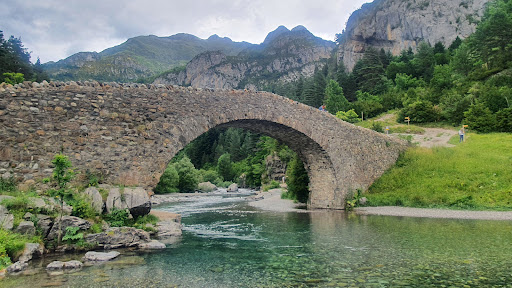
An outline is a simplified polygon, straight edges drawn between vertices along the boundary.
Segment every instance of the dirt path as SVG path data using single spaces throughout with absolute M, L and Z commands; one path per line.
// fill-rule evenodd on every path
M 418 143 L 418 146 L 423 147 L 429 148 L 436 147 L 452 147 L 456 146 L 448 143 L 448 142 L 453 136 L 458 134 L 458 132 L 454 130 L 439 128 L 424 128 L 425 133 L 421 134 L 391 134 L 394 135 L 409 135 L 413 136 L 412 137 L 411 143 Z

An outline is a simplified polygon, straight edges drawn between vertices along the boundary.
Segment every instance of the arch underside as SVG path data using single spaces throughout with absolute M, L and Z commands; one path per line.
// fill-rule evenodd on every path
M 329 156 L 327 152 L 317 143 L 309 137 L 302 133 L 290 127 L 274 122 L 263 120 L 238 120 L 216 126 L 222 128 L 241 128 L 275 138 L 285 144 L 297 154 L 303 162 L 307 171 L 310 181 L 309 187 L 310 193 L 308 203 L 308 208 L 319 208 L 344 209 L 344 199 L 340 194 L 336 174 Z

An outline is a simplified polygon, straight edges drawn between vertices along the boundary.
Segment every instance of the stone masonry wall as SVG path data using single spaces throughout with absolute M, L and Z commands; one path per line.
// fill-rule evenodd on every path
M 270 93 L 232 90 L 216 90 L 187 88 L 174 86 L 85 82 L 44 82 L 40 84 L 27 82 L 14 86 L 6 85 L 0 86 L 0 176 L 7 177 L 11 175 L 26 180 L 46 178 L 52 173 L 51 160 L 55 154 L 61 152 L 68 155 L 77 171 L 103 172 L 109 184 L 138 185 L 154 188 L 166 166 L 175 154 L 200 135 L 216 126 L 239 127 L 266 134 L 284 142 L 300 155 L 309 173 L 311 194 L 308 207 L 342 209 L 346 195 L 356 189 L 365 189 L 396 161 L 399 154 L 406 147 L 403 143 L 384 135 L 346 123 L 327 113 Z

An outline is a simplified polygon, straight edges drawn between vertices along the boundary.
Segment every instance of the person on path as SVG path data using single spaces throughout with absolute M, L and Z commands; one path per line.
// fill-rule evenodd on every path
M 464 128 L 461 128 L 458 133 L 460 138 L 459 140 L 459 144 L 460 143 L 464 141 L 464 137 L 465 133 Z

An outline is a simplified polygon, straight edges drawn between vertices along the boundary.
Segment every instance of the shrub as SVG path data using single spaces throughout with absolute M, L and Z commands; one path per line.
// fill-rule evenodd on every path
M 340 111 L 336 113 L 336 117 L 344 121 L 351 123 L 356 123 L 361 121 L 361 120 L 358 115 L 354 110 L 355 109 L 352 109 L 345 112 L 341 111 Z
M 464 115 L 466 119 L 465 124 L 469 125 L 469 128 L 479 132 L 487 133 L 495 130 L 496 126 L 496 118 L 492 113 L 489 108 L 485 107 L 483 103 L 477 103 L 471 105 L 468 111 L 464 112 Z
M 399 115 L 398 120 L 401 121 L 406 117 L 410 117 L 411 122 L 419 123 L 434 122 L 440 120 L 440 111 L 433 106 L 431 102 L 419 100 L 412 103 L 408 105 L 401 110 Z
M 93 218 L 97 215 L 96 211 L 92 206 L 89 200 L 87 199 L 86 199 L 85 195 L 79 195 L 81 196 L 76 196 L 66 202 L 73 207 L 72 214 L 70 215 L 75 216 L 81 218 L 87 219 L 88 218 Z
M 83 233 L 78 233 L 78 232 L 80 228 L 78 227 L 66 227 L 66 232 L 62 239 L 62 240 L 67 242 L 69 244 L 74 244 L 80 241 L 81 240 L 83 240 Z
M 501 132 L 505 132 L 512 133 L 512 108 L 507 108 L 500 111 L 496 114 L 496 129 Z
M 263 191 L 268 191 L 272 189 L 280 188 L 280 183 L 278 181 L 272 180 L 269 184 L 263 185 Z
M 0 228 L 0 270 L 3 268 L 2 265 L 6 266 L 11 263 L 11 259 L 15 258 L 21 254 L 25 247 L 25 243 L 40 243 L 41 241 L 40 237 L 35 237 L 29 238 L 25 236 L 5 230 Z
M 118 209 L 114 208 L 110 213 L 104 216 L 104 220 L 112 226 L 115 227 L 119 227 L 126 226 L 129 219 L 129 214 L 128 210 L 124 209 Z
M 9 178 L 5 179 L 2 177 L 0 177 L 0 192 L 14 192 L 16 189 L 17 185 L 17 181 L 12 176 Z
M 158 194 L 173 193 L 179 192 L 178 187 L 179 181 L 180 179 L 177 171 L 174 165 L 169 165 L 165 170 L 161 177 L 159 182 L 156 187 L 155 186 L 154 192 Z

